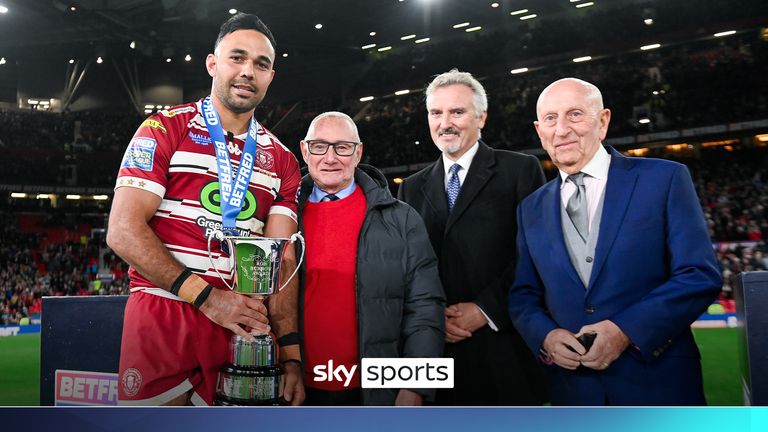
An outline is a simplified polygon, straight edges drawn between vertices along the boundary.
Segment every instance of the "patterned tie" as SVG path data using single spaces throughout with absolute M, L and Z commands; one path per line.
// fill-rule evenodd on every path
M 461 187 L 458 175 L 458 171 L 463 167 L 458 164 L 453 164 L 449 169 L 451 175 L 448 181 L 446 193 L 447 193 L 448 204 L 449 210 L 452 210 L 456 202 Z
M 588 232 L 588 212 L 586 198 L 586 192 L 584 182 L 584 173 L 580 172 L 576 174 L 568 176 L 567 179 L 576 185 L 576 191 L 572 194 L 567 203 L 566 211 L 583 241 L 586 243 Z
M 340 198 L 334 194 L 328 194 L 322 198 L 321 201 L 322 202 L 326 202 L 339 200 Z

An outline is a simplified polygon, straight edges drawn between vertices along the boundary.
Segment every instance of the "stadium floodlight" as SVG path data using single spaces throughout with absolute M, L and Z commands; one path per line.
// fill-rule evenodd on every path
M 163 109 L 163 105 L 156 105 L 156 108 L 159 109 Z
M 184 58 L 185 61 L 190 62 L 191 60 L 191 55 L 189 54 L 187 54 Z
M 404 41 L 406 40 L 413 39 L 417 36 L 414 34 L 409 34 L 411 35 L 407 35 L 400 38 L 400 39 Z
M 497 2 L 495 2 L 491 4 L 492 9 L 493 8 L 497 8 L 499 7 L 499 3 Z
M 234 8 L 230 8 L 228 12 L 233 15 L 237 13 L 238 11 L 238 10 Z
M 167 59 L 166 57 L 166 62 L 169 63 L 173 60 L 169 57 Z
M 0 13 L 4 14 L 8 12 L 9 10 L 6 6 L 0 5 Z
M 737 32 L 734 30 L 729 30 L 731 31 L 727 31 L 716 33 L 715 32 L 714 37 L 720 37 L 729 36 L 734 34 Z
M 318 30 L 323 28 L 323 24 L 319 23 L 315 25 L 315 28 L 318 29 Z
M 365 102 L 370 101 L 374 99 L 374 96 L 367 96 L 359 99 L 360 102 Z
M 386 46 L 384 47 L 378 48 L 377 51 L 382 52 L 387 51 L 392 49 L 392 46 Z
M 0 57 L 0 65 L 2 65 L 6 64 L 6 61 L 5 57 Z
M 286 58 L 290 55 L 287 53 L 283 53 L 282 56 L 284 58 Z
M 371 31 L 369 34 L 369 36 L 372 36 L 370 37 L 376 36 L 377 33 L 375 31 Z
M 530 11 L 527 9 L 520 9 L 522 10 L 518 10 L 510 12 L 511 17 L 512 16 L 521 15 L 526 13 Z
M 401 177 L 397 177 L 393 179 L 393 183 L 396 184 L 401 184 L 403 183 L 403 179 Z
M 68 63 L 70 64 L 74 64 L 75 60 L 73 59 L 69 59 Z
M 470 23 L 468 22 L 464 22 L 457 24 L 453 25 L 453 28 L 456 29 L 466 27 L 470 25 Z
M 646 51 L 644 50 L 650 50 L 658 48 L 662 45 L 659 44 L 658 43 L 654 44 L 651 44 L 643 46 L 639 49 Z
M 26 198 L 28 194 L 24 193 L 13 192 L 12 194 L 11 192 L 11 197 L 14 198 Z
M 644 23 L 649 26 L 654 24 L 654 20 L 651 18 L 646 18 L 645 20 L 644 18 Z
M 94 195 L 91 197 L 95 200 L 106 200 L 108 199 L 108 195 Z
M 144 112 L 146 114 L 152 113 L 154 111 L 151 109 L 145 109 Z
M 368 44 L 361 47 L 361 49 L 368 49 L 376 47 L 377 44 L 373 43 L 374 44 Z
M 527 20 L 532 19 L 537 17 L 537 14 L 530 14 L 528 15 L 522 16 L 518 19 L 523 20 Z
M 529 69 L 525 67 L 521 68 L 519 68 L 511 70 L 511 74 L 518 74 L 523 73 L 528 71 Z
M 148 104 L 143 107 L 146 109 L 153 109 L 154 107 L 154 105 L 152 104 Z
M 37 194 L 35 198 L 38 199 L 49 199 L 52 197 L 48 194 Z
M 130 42 L 129 46 L 131 49 L 135 49 L 136 47 L 136 43 L 135 41 L 131 41 L 131 44 Z
M 581 3 L 576 5 L 576 8 L 583 8 L 592 6 L 596 3 L 592 2 L 588 2 L 584 3 Z
M 651 123 L 651 120 L 647 118 L 640 118 L 639 120 L 638 118 L 638 123 L 643 124 L 647 124 Z
M 465 29 L 465 32 L 473 32 L 481 30 L 483 28 L 480 26 L 477 26 L 473 27 Z
M 423 38 L 415 40 L 414 43 L 420 44 L 421 43 L 427 42 L 431 39 L 427 37 L 428 38 Z
M 75 200 L 77 200 L 81 199 L 81 195 L 75 194 L 68 194 L 67 196 L 66 194 L 66 199 Z
M 578 57 L 571 60 L 576 63 L 582 62 L 585 62 L 590 60 L 593 58 L 590 56 L 585 56 L 581 57 Z
M 99 64 L 103 63 L 103 60 L 101 56 L 99 56 L 96 61 Z
M 406 89 L 404 90 L 400 90 L 395 92 L 395 95 L 404 95 L 410 93 L 410 90 Z

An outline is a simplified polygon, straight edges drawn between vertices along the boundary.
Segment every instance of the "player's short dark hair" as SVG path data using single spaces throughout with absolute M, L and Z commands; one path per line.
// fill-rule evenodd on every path
M 255 30 L 265 35 L 272 45 L 273 49 L 277 50 L 275 38 L 270 30 L 256 15 L 243 13 L 237 13 L 222 24 L 217 38 L 215 44 L 215 48 L 217 48 L 220 42 L 225 36 L 238 30 Z

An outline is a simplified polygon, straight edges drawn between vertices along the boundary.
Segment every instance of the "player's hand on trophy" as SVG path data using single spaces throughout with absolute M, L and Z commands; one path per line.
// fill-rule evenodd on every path
M 284 373 L 282 383 L 283 388 L 282 389 L 283 398 L 293 406 L 297 406 L 302 404 L 306 396 L 303 381 L 303 372 L 301 369 L 301 363 L 297 361 L 287 361 L 283 363 Z
M 208 298 L 199 309 L 211 320 L 217 324 L 250 341 L 254 340 L 250 332 L 257 334 L 267 334 L 270 330 L 268 323 L 267 310 L 261 299 L 239 294 L 228 290 L 213 289 Z

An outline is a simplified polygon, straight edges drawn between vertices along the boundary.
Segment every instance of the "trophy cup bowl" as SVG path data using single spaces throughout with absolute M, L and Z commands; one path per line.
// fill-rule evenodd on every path
M 230 252 L 230 263 L 233 273 L 234 282 L 231 286 L 221 274 L 213 261 L 209 238 L 208 246 L 209 258 L 213 267 L 227 286 L 234 291 L 244 295 L 250 295 L 262 298 L 278 292 L 295 276 L 303 260 L 304 248 L 304 240 L 300 233 L 293 234 L 290 239 L 282 238 L 247 237 L 229 236 L 217 231 L 215 235 Z M 228 363 L 218 374 L 215 404 L 229 406 L 280 405 L 282 401 L 281 386 L 283 371 L 277 363 L 277 355 L 275 342 L 270 334 L 253 334 L 255 340 L 251 341 L 238 335 L 231 335 L 228 352 Z M 281 265 L 286 246 L 298 240 L 302 243 L 302 254 L 296 268 L 283 285 L 278 288 Z

